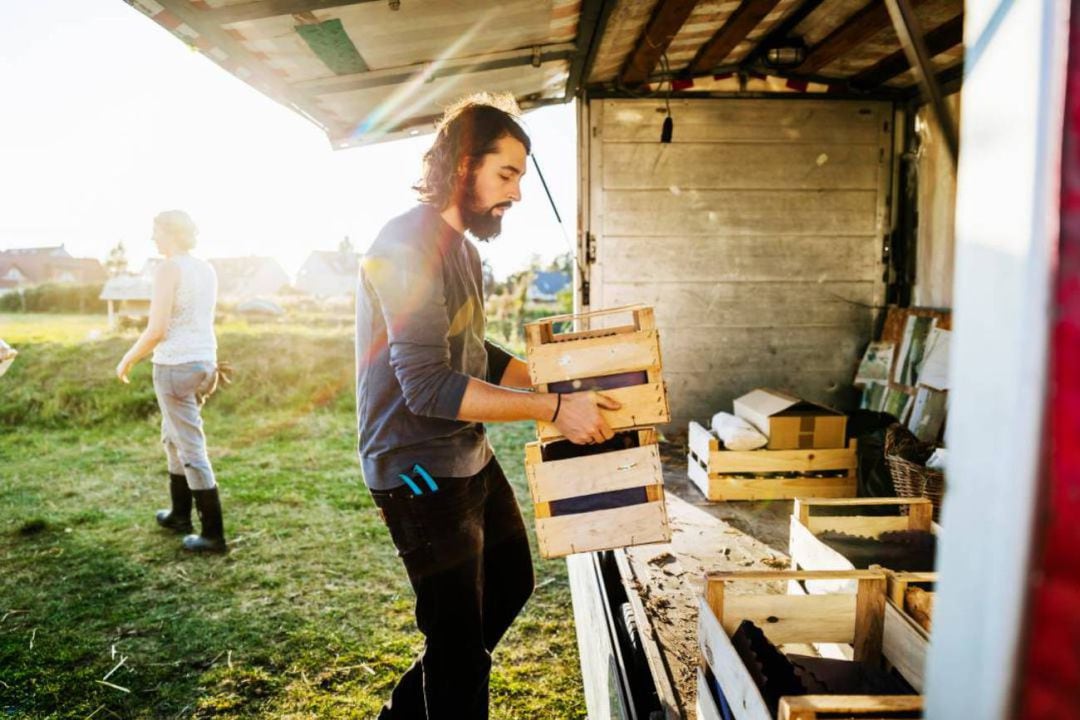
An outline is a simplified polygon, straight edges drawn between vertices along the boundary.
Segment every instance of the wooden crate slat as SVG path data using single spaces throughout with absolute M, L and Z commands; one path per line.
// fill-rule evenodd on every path
M 698 458 L 707 459 L 711 453 L 719 450 L 719 440 L 710 431 L 700 424 L 695 421 L 691 420 L 688 426 L 688 444 L 689 448 Z
M 657 445 L 639 447 L 570 459 L 543 463 L 527 466 L 535 503 L 543 503 L 609 491 L 648 486 L 662 482 L 662 469 Z
M 928 498 L 857 498 L 835 499 L 801 498 L 796 500 L 794 515 L 798 516 L 802 522 L 816 534 L 832 528 L 833 524 L 839 521 L 838 527 L 847 523 L 864 528 L 864 532 L 857 534 L 869 534 L 875 537 L 881 533 L 893 530 L 914 530 L 933 531 L 932 516 L 933 506 Z M 896 507 L 898 512 L 902 509 L 906 509 L 907 515 L 886 516 L 870 515 L 822 516 L 813 516 L 813 509 L 820 507 L 843 507 L 847 509 L 862 507 L 878 507 Z
M 743 620 L 750 620 L 761 629 L 773 644 L 799 643 L 806 642 L 810 639 L 817 642 L 852 643 L 854 639 L 856 608 L 856 595 L 847 593 L 805 596 L 783 595 L 736 595 L 726 594 L 723 601 L 724 608 L 722 626 L 730 636 Z
M 884 575 L 876 579 L 858 581 L 856 596 L 856 614 L 853 647 L 853 658 L 858 661 L 879 661 L 882 655 L 882 640 L 886 602 L 887 583 Z
M 710 483 L 710 479 L 707 471 L 692 450 L 687 457 L 687 467 L 688 477 L 695 486 L 710 500 L 722 499 L 714 496 L 711 490 Z
M 710 588 L 725 581 L 782 581 L 797 580 L 802 581 L 826 579 L 861 580 L 877 579 L 883 577 L 885 571 L 881 569 L 869 570 L 829 570 L 821 571 L 799 570 L 741 570 L 710 572 L 706 573 L 706 578 Z
M 855 494 L 858 480 L 854 477 L 826 477 L 820 478 L 806 477 L 784 478 L 746 478 L 712 477 L 705 475 L 704 480 L 707 483 L 705 493 L 710 500 L 727 501 L 786 499 L 807 496 L 837 497 Z
M 703 657 L 717 680 L 728 704 L 735 716 L 741 720 L 773 720 L 760 692 L 720 623 L 704 598 L 699 598 L 699 644 Z
M 601 414 L 612 429 L 619 430 L 643 426 L 651 426 L 670 422 L 670 414 L 666 392 L 662 383 L 656 383 L 599 391 L 618 402 L 623 406 L 618 410 L 600 410 Z M 547 442 L 563 437 L 555 425 L 547 422 L 537 422 L 540 441 Z
M 532 383 L 536 385 L 611 375 L 659 368 L 661 363 L 657 330 L 645 330 L 636 332 L 574 342 L 541 344 L 527 348 L 527 360 Z
M 874 720 L 873 715 L 880 713 L 919 712 L 923 711 L 924 701 L 923 696 L 913 695 L 893 695 L 889 696 L 859 695 L 804 695 L 780 698 L 779 720 L 817 720 L 819 714 L 854 716 L 860 716 L 860 720 Z
M 929 649 L 929 639 L 928 634 L 892 602 L 888 601 L 885 608 L 884 625 L 882 639 L 882 652 L 897 671 L 919 692 L 923 692 L 927 654 Z
M 733 451 L 719 450 L 708 454 L 709 474 L 716 475 L 743 473 L 796 472 L 804 473 L 837 470 L 853 470 L 857 468 L 856 442 L 852 440 L 847 448 L 830 449 Z
M 909 530 L 909 520 L 907 516 L 898 516 L 894 517 L 884 516 L 877 517 L 869 516 L 864 517 L 860 516 L 847 517 L 843 516 L 812 516 L 808 519 L 807 528 L 816 535 L 828 531 L 871 537 L 875 537 L 884 532 Z
M 538 543 L 544 558 L 553 558 L 581 552 L 588 552 L 658 542 L 670 542 L 671 534 L 664 502 L 658 501 L 621 508 L 546 518 L 538 518 L 536 522 Z
M 562 335 L 553 333 L 553 326 L 558 323 L 577 321 L 587 322 L 594 319 L 607 319 L 614 315 L 626 314 L 630 316 L 631 324 L 616 327 L 630 327 L 637 330 L 655 328 L 653 310 L 650 306 L 643 304 L 631 304 L 589 311 L 584 313 L 570 313 L 546 317 L 526 324 L 525 327 L 527 331 L 532 328 L 547 330 L 547 335 L 556 337 Z M 548 339 L 544 342 L 558 342 L 553 339 Z
M 823 499 L 817 498 L 807 498 L 801 502 L 807 507 L 816 506 L 850 507 L 855 506 L 893 506 L 916 505 L 926 505 L 931 504 L 929 500 L 925 498 L 874 497 L 860 498 L 850 497 L 852 498 Z

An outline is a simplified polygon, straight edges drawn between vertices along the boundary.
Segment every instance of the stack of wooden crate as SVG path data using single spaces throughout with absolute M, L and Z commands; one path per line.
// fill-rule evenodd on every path
M 575 445 L 563 438 L 554 423 L 538 422 L 538 441 L 526 445 L 526 471 L 536 512 L 537 539 L 542 555 L 551 558 L 576 553 L 670 541 L 671 533 L 664 500 L 662 472 L 655 425 L 671 420 L 666 391 L 660 374 L 662 368 L 659 340 L 651 307 L 629 306 L 576 315 L 554 316 L 526 325 L 527 361 L 535 391 L 567 393 L 595 390 L 621 403 L 621 409 L 600 411 L 617 435 L 603 445 Z M 613 324 L 620 317 L 629 317 L 630 323 Z M 575 329 L 562 330 L 572 322 Z

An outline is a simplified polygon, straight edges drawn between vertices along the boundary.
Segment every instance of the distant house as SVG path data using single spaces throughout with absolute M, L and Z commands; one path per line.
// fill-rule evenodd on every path
M 121 317 L 135 317 L 140 318 L 148 316 L 152 293 L 152 283 L 151 276 L 145 273 L 141 275 L 126 273 L 111 278 L 106 282 L 100 295 L 100 299 L 107 301 L 109 328 L 115 328 L 118 324 Z
M 296 287 L 309 295 L 319 298 L 350 296 L 355 294 L 358 273 L 359 259 L 355 252 L 325 251 L 315 251 L 310 254 L 298 273 Z
M 74 258 L 61 246 L 13 249 L 0 251 L 0 292 L 9 291 L 48 283 L 71 284 L 90 284 L 104 282 L 108 275 L 100 261 L 92 258 Z
M 218 279 L 218 294 L 221 299 L 240 301 L 277 295 L 281 290 L 289 285 L 289 276 L 274 258 L 250 256 L 234 258 L 212 258 L 208 260 L 216 271 Z
M 526 301 L 536 303 L 551 303 L 556 302 L 558 294 L 571 285 L 571 278 L 569 273 L 558 271 L 541 271 L 535 273 L 526 294 Z

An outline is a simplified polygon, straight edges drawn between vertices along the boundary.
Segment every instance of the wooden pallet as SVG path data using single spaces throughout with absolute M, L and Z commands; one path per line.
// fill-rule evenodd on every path
M 736 720 L 774 720 L 761 694 L 731 642 L 730 636 L 743 620 L 752 620 L 774 644 L 843 644 L 851 646 L 853 658 L 870 663 L 885 662 L 893 664 L 910 683 L 921 685 L 923 679 L 908 676 L 901 664 L 895 662 L 896 654 L 904 652 L 886 632 L 887 582 L 884 572 L 873 570 L 834 572 L 764 571 L 711 573 L 706 576 L 705 591 L 699 599 L 699 642 L 703 664 L 698 679 L 697 713 L 702 720 L 718 720 L 722 717 L 708 678 L 713 677 Z M 873 712 L 917 711 L 922 707 L 918 696 L 808 696 L 788 698 L 786 716 L 783 698 L 777 718 L 814 718 L 810 711 L 825 712 L 826 704 L 833 703 L 843 712 L 873 716 Z M 726 587 L 734 583 L 792 582 L 842 580 L 856 583 L 856 592 L 838 592 L 818 595 L 804 594 L 730 594 Z
M 639 447 L 567 459 L 544 461 L 541 442 L 526 444 L 526 471 L 535 511 L 537 538 L 541 554 L 548 559 L 572 554 L 661 542 L 670 542 L 671 534 L 664 497 L 662 471 L 655 430 L 638 430 Z M 559 502 L 640 488 L 644 494 L 626 506 L 567 514 L 558 514 Z
M 570 392 L 586 388 L 598 379 L 622 375 L 634 375 L 633 384 L 601 390 L 604 394 L 619 402 L 622 407 L 618 410 L 601 410 L 602 415 L 614 430 L 647 427 L 671 421 L 666 389 L 661 377 L 662 360 L 652 308 L 638 305 L 615 308 L 576 315 L 559 315 L 525 325 L 528 367 L 534 388 L 541 392 Z M 571 323 L 576 325 L 605 323 L 622 315 L 629 316 L 630 323 L 563 332 L 560 326 Z M 543 443 L 562 437 L 553 423 L 538 422 L 538 436 Z
M 828 449 L 731 451 L 722 449 L 719 439 L 710 431 L 695 421 L 690 421 L 688 436 L 688 477 L 710 501 L 793 499 L 799 497 L 851 497 L 857 492 L 857 443 L 853 439 L 847 448 Z

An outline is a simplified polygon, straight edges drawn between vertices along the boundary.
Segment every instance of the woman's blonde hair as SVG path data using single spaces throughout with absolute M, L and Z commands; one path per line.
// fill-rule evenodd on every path
M 170 210 L 159 213 L 154 219 L 154 224 L 168 231 L 170 235 L 181 249 L 190 250 L 194 248 L 197 242 L 198 229 L 189 215 L 183 210 Z

